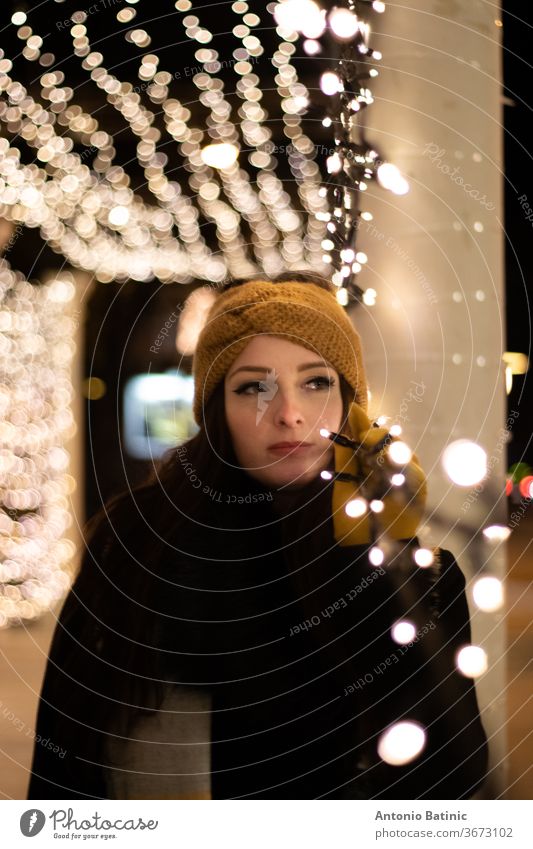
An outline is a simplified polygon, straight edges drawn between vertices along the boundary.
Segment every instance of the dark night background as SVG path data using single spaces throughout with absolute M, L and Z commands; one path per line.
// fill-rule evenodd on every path
M 117 422 L 120 416 L 122 390 L 126 377 L 145 371 L 160 371 L 176 366 L 176 351 L 172 334 L 155 359 L 148 347 L 167 317 L 190 292 L 194 285 L 129 282 L 96 285 L 89 307 L 86 331 L 86 374 L 103 378 L 108 390 L 100 400 L 87 402 L 87 516 L 99 507 L 102 499 L 123 488 L 126 476 L 131 485 L 145 475 L 146 463 L 124 459 Z M 533 30 L 530 4 L 508 2 L 503 13 L 504 115 L 507 350 L 531 354 L 531 311 L 529 299 L 532 260 L 533 222 L 527 220 L 517 198 L 525 194 L 533 208 L 529 127 L 531 112 L 532 67 L 530 63 Z M 0 12 L 0 37 L 9 57 L 22 48 L 10 19 L 13 10 L 30 10 L 28 22 L 41 37 L 47 36 L 42 51 L 54 52 L 57 60 L 67 57 L 60 65 L 65 74 L 65 84 L 75 89 L 74 101 L 82 103 L 88 113 L 97 113 L 103 129 L 117 137 L 117 164 L 127 163 L 132 188 L 148 199 L 141 170 L 135 171 L 135 140 L 131 133 L 121 133 L 123 121 L 81 69 L 79 58 L 69 56 L 71 44 L 67 28 L 58 28 L 57 21 L 65 20 L 75 11 L 89 8 L 90 2 L 47 3 L 38 6 L 16 2 L 3 2 Z M 145 1 L 134 5 L 137 15 L 131 26 L 117 24 L 115 14 L 124 4 L 109 2 L 105 13 L 90 15 L 90 32 L 93 49 L 99 49 L 98 39 L 102 39 L 104 59 L 123 79 L 135 80 L 140 55 L 147 51 L 159 54 L 162 68 L 172 70 L 176 47 L 169 46 L 168 23 L 149 23 L 151 17 L 160 17 L 161 8 Z M 508 448 L 509 465 L 524 460 L 533 464 L 530 421 L 533 402 L 530 374 L 514 378 L 512 394 L 508 396 L 509 410 L 520 410 Z M 37 230 L 27 230 L 9 253 L 9 263 L 34 280 L 43 269 L 61 269 L 62 259 L 43 243 Z M 36 95 L 39 91 L 38 78 L 45 71 L 36 63 L 20 58 L 14 64 L 15 76 Z M 130 27 L 141 27 L 145 21 L 153 43 L 141 52 L 124 43 L 124 32 Z M 198 93 L 190 78 L 180 80 L 179 97 L 193 112 L 191 123 L 195 125 L 195 103 Z M 192 54 L 199 46 L 181 45 L 179 49 L 180 66 L 198 65 Z M 314 122 L 308 133 L 318 142 L 329 139 L 311 110 L 305 118 Z M 297 65 L 301 77 L 313 89 L 317 84 L 312 62 Z M 280 128 L 272 124 L 274 143 L 287 143 Z M 258 62 L 269 62 L 269 39 L 264 37 L 265 53 Z M 214 234 L 208 224 L 202 231 L 213 245 Z M 224 56 L 224 40 L 217 37 L 215 47 Z M 250 11 L 264 11 L 264 4 L 250 3 Z M 207 3 L 194 1 L 191 13 Z M 23 152 L 24 161 L 30 161 L 31 147 Z M 169 15 L 177 14 L 170 3 Z

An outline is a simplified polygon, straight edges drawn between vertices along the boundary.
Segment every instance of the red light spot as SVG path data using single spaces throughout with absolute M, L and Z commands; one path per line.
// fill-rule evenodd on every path
M 533 476 L 530 475 L 523 477 L 519 484 L 519 489 L 520 493 L 523 498 L 533 499 Z

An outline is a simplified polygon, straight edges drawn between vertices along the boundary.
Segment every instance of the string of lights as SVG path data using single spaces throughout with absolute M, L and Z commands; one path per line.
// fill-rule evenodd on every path
M 83 10 L 72 13 L 70 31 L 73 55 L 137 139 L 136 154 L 151 202 L 134 190 L 125 164 L 118 164 L 116 143 L 99 118 L 75 102 L 76 95 L 52 53 L 43 53 L 43 39 L 30 25 L 31 13 L 15 12 L 11 20 L 24 44 L 20 60 L 0 56 L 0 115 L 12 143 L 0 146 L 0 214 L 19 225 L 39 227 L 44 239 L 73 265 L 93 273 L 102 282 L 127 278 L 187 282 L 192 279 L 219 282 L 227 275 L 241 276 L 262 271 L 270 275 L 289 267 L 330 272 L 341 304 L 347 304 L 351 295 L 373 304 L 375 290 L 364 292 L 355 281 L 367 257 L 355 248 L 357 217 L 372 217 L 360 209 L 359 197 L 374 176 L 394 191 L 405 191 L 406 181 L 362 139 L 354 140 L 362 110 L 373 101 L 367 80 L 378 73 L 372 65 L 381 57 L 367 46 L 370 30 L 359 9 L 383 11 L 383 3 L 352 3 L 323 10 L 312 0 L 285 0 L 267 5 L 266 12 L 274 15 L 279 43 L 271 58 L 280 109 L 271 115 L 262 102 L 270 78 L 262 79 L 256 64 L 265 53 L 261 35 L 266 23 L 242 1 L 230 6 L 238 21 L 230 33 L 240 43 L 226 62 L 210 44 L 215 37 L 188 0 L 179 0 L 175 4 L 187 43 L 198 43 L 194 58 L 199 64 L 190 80 L 199 92 L 198 103 L 208 111 L 201 127 L 192 125 L 192 109 L 175 96 L 172 73 L 161 68 L 158 53 L 143 52 L 137 68 L 138 86 L 106 69 L 102 45 L 91 46 L 89 14 Z M 304 35 L 303 50 L 309 57 L 323 52 L 325 40 L 329 57 L 340 43 L 342 52 L 335 68 L 322 72 L 319 86 L 329 99 L 328 113 L 321 124 L 332 129 L 333 138 L 325 182 L 317 163 L 317 144 L 302 130 L 302 120 L 312 107 L 310 89 L 300 81 L 295 61 L 299 36 Z M 144 51 L 153 43 L 148 29 L 134 26 L 138 10 L 128 7 L 115 14 L 132 49 Z M 42 64 L 40 103 L 11 73 L 19 60 Z M 280 175 L 270 125 L 280 121 L 289 144 L 281 146 L 297 190 L 289 194 Z M 220 71 L 228 64 L 237 80 L 234 94 L 242 101 L 235 115 Z M 16 141 L 20 137 L 35 150 L 35 162 L 23 165 Z M 209 245 L 203 233 L 206 221 L 215 224 L 217 246 Z M 177 170 L 185 175 L 188 189 L 172 176 Z M 86 147 L 80 154 L 74 150 L 80 143 Z
M 435 563 L 436 552 L 419 544 L 408 548 L 392 539 L 380 522 L 380 514 L 384 513 L 386 500 L 401 495 L 404 510 L 408 508 L 417 494 L 409 485 L 405 471 L 414 456 L 409 446 L 399 438 L 402 428 L 394 424 L 372 447 L 368 446 L 341 433 L 322 429 L 321 436 L 351 451 L 359 460 L 358 473 L 354 474 L 334 469 L 321 472 L 322 479 L 329 482 L 339 481 L 352 484 L 354 495 L 343 505 L 346 515 L 356 520 L 368 516 L 370 537 L 367 556 L 370 564 L 377 568 L 394 566 L 393 574 L 401 580 L 402 573 L 407 579 L 411 575 L 409 564 L 414 563 L 419 569 L 427 569 Z M 406 718 L 392 724 L 380 736 L 377 744 L 378 754 L 383 761 L 395 765 L 405 764 L 414 760 L 427 745 L 427 729 L 420 723 Z M 458 485 L 469 485 L 482 479 L 487 474 L 487 458 L 480 446 L 465 440 L 459 440 L 449 445 L 443 457 L 443 465 L 450 479 Z M 504 602 L 503 584 L 499 579 L 482 569 L 473 583 L 472 591 L 475 605 L 482 611 L 493 612 L 500 610 Z M 488 670 L 488 655 L 482 646 L 471 643 L 462 645 L 456 652 L 454 659 L 458 672 L 467 678 L 477 678 Z M 405 616 L 392 623 L 390 629 L 391 638 L 400 645 L 410 645 L 417 637 L 417 617 Z M 491 547 L 505 541 L 509 534 L 509 529 L 499 525 L 491 525 L 482 530 L 487 545 Z M 384 425 L 379 419 L 376 425 Z

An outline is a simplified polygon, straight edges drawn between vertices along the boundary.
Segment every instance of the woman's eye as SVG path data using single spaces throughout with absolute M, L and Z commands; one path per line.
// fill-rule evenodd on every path
M 236 394 L 254 395 L 258 392 L 265 392 L 272 391 L 272 385 L 264 381 L 249 381 L 234 390 Z M 335 379 L 323 376 L 317 376 L 310 379 L 306 382 L 307 386 L 314 384 L 317 389 L 330 388 L 335 385 Z
M 251 389 L 253 390 L 257 389 L 260 391 L 266 391 L 268 387 L 263 381 L 253 381 L 240 385 L 235 391 L 236 394 L 246 394 L 250 395 L 256 392 L 247 391 Z
M 313 383 L 318 385 L 318 388 L 330 388 L 336 384 L 333 378 L 322 376 L 318 376 L 311 379 L 308 383 Z

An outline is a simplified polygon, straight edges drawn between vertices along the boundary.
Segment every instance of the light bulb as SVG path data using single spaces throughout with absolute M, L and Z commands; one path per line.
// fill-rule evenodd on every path
M 442 464 L 447 475 L 453 482 L 460 486 L 472 486 L 480 482 L 487 475 L 487 454 L 478 444 L 465 439 L 453 441 L 448 445 L 442 455 Z
M 370 563 L 374 566 L 380 566 L 384 561 L 385 556 L 383 550 L 376 546 L 375 546 L 370 549 L 368 556 Z
M 358 30 L 359 26 L 359 22 L 356 16 L 352 12 L 345 8 L 334 8 L 331 12 L 328 19 L 329 25 L 334 35 L 341 40 L 347 40 L 352 39 Z
M 487 670 L 488 666 L 487 656 L 484 650 L 479 645 L 468 645 L 460 649 L 456 654 L 456 664 L 459 670 L 465 677 L 474 678 L 482 674 Z
M 376 173 L 378 181 L 382 187 L 391 191 L 395 194 L 400 195 L 406 194 L 409 190 L 409 185 L 407 181 L 396 166 L 390 163 L 382 163 L 378 168 Z
M 426 568 L 430 566 L 434 561 L 434 557 L 433 553 L 430 549 L 424 548 L 418 548 L 414 553 L 414 559 L 417 565 L 422 568 Z
M 337 74 L 331 71 L 325 71 L 320 78 L 320 87 L 324 94 L 329 95 L 333 95 L 342 90 L 341 85 L 342 85 L 340 79 Z
M 342 306 L 346 306 L 348 303 L 348 291 L 344 288 L 340 288 L 336 293 L 336 298 L 338 303 Z
M 201 150 L 201 155 L 203 162 L 207 165 L 216 169 L 223 169 L 231 167 L 235 162 L 238 156 L 238 150 L 235 145 L 228 143 L 216 143 L 208 145 Z
M 306 39 L 303 43 L 303 47 L 305 52 L 311 56 L 316 55 L 320 53 L 322 49 L 320 43 L 313 39 Z
M 393 724 L 381 735 L 378 741 L 377 750 L 381 759 L 390 765 L 402 765 L 408 763 L 418 756 L 426 744 L 426 732 L 420 724 L 409 720 L 405 720 Z
M 326 161 L 326 165 L 328 173 L 337 173 L 341 170 L 342 166 L 342 161 L 338 153 L 334 153 L 334 154 L 328 157 Z
M 347 502 L 345 506 L 345 511 L 348 516 L 352 518 L 359 518 L 367 512 L 367 502 L 362 498 L 356 498 Z
M 109 223 L 115 226 L 122 226 L 128 223 L 130 215 L 129 210 L 126 206 L 118 205 L 112 208 L 109 212 L 108 217 Z
M 404 465 L 410 462 L 412 455 L 411 449 L 402 441 L 390 443 L 387 451 L 389 459 L 394 463 L 398 465 Z
M 511 532 L 510 528 L 502 525 L 495 524 L 483 529 L 483 534 L 489 541 L 494 542 L 502 542 L 509 538 Z
M 396 642 L 402 645 L 411 642 L 416 634 L 416 630 L 414 625 L 411 621 L 403 620 L 394 624 L 391 629 L 391 636 Z
M 477 579 L 473 585 L 472 592 L 474 601 L 479 608 L 486 612 L 492 612 L 501 608 L 504 601 L 503 585 L 501 581 L 495 577 L 491 576 L 484 576 Z

